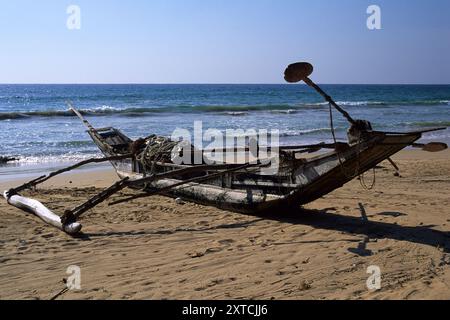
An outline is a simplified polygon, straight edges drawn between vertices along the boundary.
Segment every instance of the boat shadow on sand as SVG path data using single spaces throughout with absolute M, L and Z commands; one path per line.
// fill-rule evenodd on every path
M 437 225 L 405 226 L 395 223 L 391 223 L 369 220 L 364 209 L 360 203 L 361 216 L 349 216 L 334 212 L 336 208 L 328 208 L 319 210 L 305 209 L 298 209 L 298 210 L 282 216 L 269 215 L 265 218 L 276 221 L 293 224 L 299 224 L 319 229 L 343 232 L 350 235 L 359 235 L 363 237 L 359 242 L 356 248 L 348 248 L 349 251 L 362 256 L 372 255 L 372 252 L 365 247 L 371 240 L 382 239 L 390 239 L 409 242 L 442 248 L 445 253 L 450 253 L 450 232 L 446 231 L 441 231 L 434 229 Z M 406 216 L 407 214 L 399 212 L 380 212 L 371 216 Z
M 335 208 L 328 208 L 319 210 L 303 209 L 304 208 L 286 210 L 287 214 L 277 215 L 252 215 L 255 219 L 243 222 L 227 224 L 222 224 L 198 228 L 181 228 L 162 230 L 122 231 L 112 231 L 88 233 L 82 233 L 78 237 L 84 240 L 90 240 L 94 238 L 115 236 L 124 237 L 136 237 L 150 235 L 168 235 L 180 232 L 213 232 L 222 229 L 231 229 L 246 228 L 264 220 L 271 220 L 296 225 L 304 225 L 319 229 L 342 232 L 351 235 L 359 235 L 363 237 L 361 240 L 356 239 L 347 241 L 352 242 L 358 242 L 357 247 L 348 249 L 349 251 L 361 256 L 371 255 L 373 253 L 366 248 L 367 243 L 376 239 L 391 239 L 409 242 L 442 248 L 446 253 L 450 253 L 450 232 L 435 230 L 436 225 L 408 226 L 404 226 L 394 223 L 389 223 L 369 220 L 366 215 L 364 208 L 360 205 L 361 213 L 361 217 L 344 215 L 334 212 Z M 407 214 L 396 212 L 382 212 L 375 215 L 392 216 L 402 216 Z M 299 243 L 322 243 L 330 240 L 315 240 L 313 241 L 299 241 Z

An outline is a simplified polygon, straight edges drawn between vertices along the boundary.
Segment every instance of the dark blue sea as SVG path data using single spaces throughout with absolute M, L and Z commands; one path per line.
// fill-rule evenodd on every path
M 98 151 L 85 132 L 83 125 L 68 109 L 65 101 L 71 101 L 86 117 L 95 127 L 115 126 L 134 139 L 154 133 L 169 136 L 176 127 L 192 130 L 194 121 L 203 121 L 203 129 L 279 129 L 281 144 L 312 143 L 331 140 L 328 106 L 313 89 L 304 85 L 0 85 L 0 156 L 17 156 L 21 159 L 15 170 L 27 170 L 27 164 L 65 162 L 71 162 L 97 155 Z M 405 131 L 440 126 L 450 126 L 450 85 L 322 85 L 323 89 L 354 117 L 371 121 L 376 130 Z M 335 111 L 334 118 L 338 137 L 344 139 L 348 123 Z M 425 140 L 450 142 L 450 129 L 426 135 Z M 7 168 L 0 169 L 0 174 Z

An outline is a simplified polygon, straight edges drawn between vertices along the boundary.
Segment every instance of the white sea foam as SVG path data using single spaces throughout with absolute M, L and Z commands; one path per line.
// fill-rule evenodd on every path
M 343 106 L 361 106 L 380 105 L 384 105 L 388 104 L 386 102 L 378 101 L 336 101 L 337 104 Z M 328 102 L 319 102 L 317 103 L 307 103 L 304 105 L 311 106 L 325 106 L 329 104 Z
M 34 164 L 57 163 L 74 163 L 86 160 L 95 157 L 102 157 L 99 153 L 97 154 L 73 154 L 53 155 L 35 156 L 31 156 L 19 157 L 19 160 L 15 163 L 22 164 Z
M 233 116 L 243 116 L 248 115 L 248 112 L 244 112 L 238 111 L 240 112 L 226 112 L 226 115 Z
M 287 109 L 289 110 L 271 110 L 271 113 L 280 114 L 293 114 L 298 113 L 299 110 L 291 109 Z
M 300 130 L 287 130 L 280 132 L 280 136 L 283 137 L 292 137 L 306 135 L 318 133 L 323 133 L 330 132 L 330 128 L 328 127 L 325 127 L 321 128 L 306 129 Z M 339 128 L 335 128 L 335 130 L 339 130 Z

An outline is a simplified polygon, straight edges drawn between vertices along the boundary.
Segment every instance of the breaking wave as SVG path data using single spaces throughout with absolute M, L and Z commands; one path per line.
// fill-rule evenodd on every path
M 149 114 L 176 113 L 214 113 L 235 116 L 244 116 L 251 112 L 268 112 L 276 114 L 293 114 L 311 109 L 320 109 L 327 108 L 328 102 L 320 102 L 318 103 L 284 104 L 252 105 L 181 105 L 158 107 L 141 107 L 119 108 L 105 106 L 78 110 L 84 115 L 101 116 L 116 115 L 130 117 L 137 117 Z M 374 107 L 379 106 L 383 107 L 394 106 L 446 105 L 450 104 L 450 100 L 426 100 L 422 101 L 417 101 L 409 102 L 405 101 L 395 102 L 369 101 L 338 101 L 337 104 L 346 107 Z M 26 111 L 0 112 L 0 120 L 5 120 L 28 119 L 31 117 L 74 117 L 75 115 L 70 110 L 45 110 L 41 111 L 38 110 L 34 111 Z
M 330 133 L 332 129 L 328 128 L 324 128 L 326 127 L 322 128 L 307 129 L 301 130 L 294 130 L 290 131 L 280 132 L 280 137 L 291 137 L 309 135 L 314 135 L 320 133 Z M 335 130 L 338 131 L 342 130 L 343 128 L 336 127 Z
M 401 125 L 411 126 L 424 127 L 450 127 L 450 121 L 424 121 L 420 122 L 412 122 L 402 123 Z

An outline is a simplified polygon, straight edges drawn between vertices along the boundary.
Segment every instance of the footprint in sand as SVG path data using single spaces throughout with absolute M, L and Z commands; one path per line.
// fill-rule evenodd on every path
M 218 279 L 214 279 L 208 284 L 207 285 L 208 289 L 209 288 L 213 287 L 217 285 L 223 284 L 225 281 L 226 280 L 222 279 L 216 278 Z
M 79 244 L 76 242 L 64 242 L 66 243 L 62 243 L 62 247 L 69 247 L 76 246 Z
M 193 290 L 196 291 L 199 292 L 197 291 L 202 291 L 207 289 L 207 287 L 198 287 Z
M 204 250 L 198 250 L 193 252 L 189 252 L 186 254 L 192 258 L 199 258 L 205 256 L 206 254 L 219 252 L 230 246 L 231 246 L 231 244 L 235 242 L 233 239 L 222 239 L 215 242 L 220 246 L 215 247 L 217 246 L 207 248 Z
M 308 290 L 312 288 L 312 283 L 307 280 L 303 280 L 305 281 L 302 281 L 299 287 L 300 292 L 301 291 L 305 291 Z
M 205 254 L 205 252 L 197 251 L 195 252 L 191 252 L 186 254 L 192 258 L 199 258 L 204 256 Z
M 33 233 L 35 235 L 39 235 L 43 233 L 43 229 L 39 227 L 38 228 L 34 228 Z
M 217 241 L 219 244 L 223 245 L 228 246 L 235 242 L 235 240 L 231 239 L 224 239 Z
M 56 235 L 53 233 L 45 233 L 47 234 L 43 234 L 40 236 L 46 239 L 48 239 L 53 237 Z
M 202 226 L 208 226 L 209 224 L 209 222 L 204 220 L 201 220 L 194 223 L 197 225 Z

